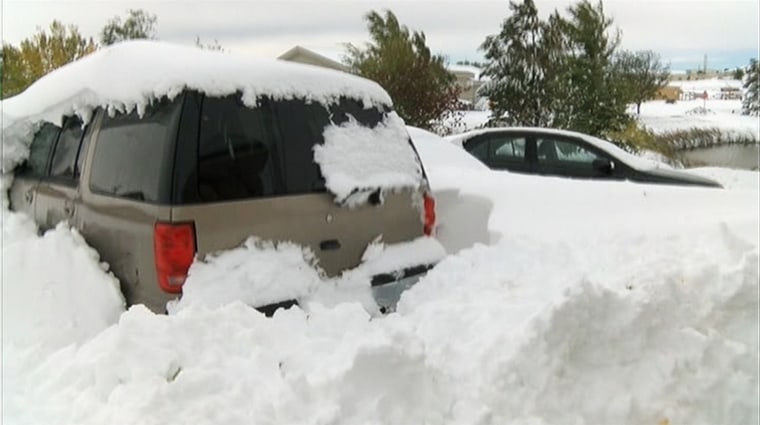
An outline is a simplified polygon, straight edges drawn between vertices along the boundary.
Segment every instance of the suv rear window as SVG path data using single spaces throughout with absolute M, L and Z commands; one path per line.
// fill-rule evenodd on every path
M 288 194 L 299 194 L 325 191 L 324 182 L 318 166 L 314 161 L 313 145 L 324 143 L 323 133 L 326 126 L 331 123 L 340 124 L 352 118 L 368 127 L 373 127 L 383 120 L 388 111 L 375 108 L 365 109 L 360 101 L 344 98 L 327 108 L 321 104 L 300 99 L 280 100 L 261 98 L 255 108 L 245 106 L 237 94 L 220 98 L 206 97 L 202 104 L 198 157 L 198 197 L 203 202 L 209 202 Z
M 127 114 L 117 113 L 113 116 L 104 115 L 100 128 L 93 158 L 90 182 L 90 188 L 96 192 L 122 197 L 157 203 L 168 203 L 170 198 L 172 159 L 182 96 L 170 101 L 165 97 L 151 105 L 140 119 L 137 110 Z

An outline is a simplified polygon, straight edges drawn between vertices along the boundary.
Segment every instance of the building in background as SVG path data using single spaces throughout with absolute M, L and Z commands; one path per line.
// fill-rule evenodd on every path
M 348 67 L 340 62 L 340 55 L 335 52 L 331 52 L 330 54 L 318 53 L 316 51 L 297 45 L 279 56 L 277 59 L 287 61 L 301 63 L 323 67 L 345 72 L 349 71 Z

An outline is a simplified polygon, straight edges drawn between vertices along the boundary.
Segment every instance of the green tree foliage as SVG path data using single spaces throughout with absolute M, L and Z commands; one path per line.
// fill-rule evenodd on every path
M 756 116 L 760 116 L 760 62 L 756 59 L 751 59 L 749 65 L 746 70 L 743 87 L 746 91 L 743 98 L 742 107 L 742 113 L 746 115 Z
M 80 58 L 96 50 L 97 46 L 92 39 L 84 38 L 79 32 L 76 26 L 71 25 L 66 26 L 57 21 L 53 21 L 47 30 L 39 29 L 37 33 L 31 37 L 22 41 L 19 47 L 4 43 L 2 50 L 3 63 L 2 84 L 2 98 L 10 97 L 23 91 L 36 80 L 55 69 Z
M 620 42 L 620 34 L 618 30 L 612 31 L 612 20 L 604 15 L 603 7 L 601 1 L 594 5 L 585 0 L 568 8 L 569 19 L 562 20 L 560 24 L 568 42 L 566 68 L 568 72 L 571 91 L 569 100 L 575 108 L 568 124 L 569 129 L 602 137 L 606 132 L 621 129 L 629 119 L 626 110 L 628 99 L 626 90 L 620 85 L 616 74 L 612 72 L 614 53 Z
M 455 76 L 447 71 L 442 56 L 432 55 L 427 47 L 424 33 L 415 31 L 411 33 L 406 26 L 400 25 L 395 15 L 388 10 L 383 17 L 373 10 L 365 16 L 371 40 L 362 48 L 348 44 L 348 53 L 345 59 L 352 72 L 377 82 L 389 93 L 393 99 L 397 113 L 410 125 L 431 129 L 435 122 L 457 108 L 459 90 Z
M 157 20 L 157 16 L 140 9 L 130 9 L 126 18 L 122 21 L 121 17 L 117 16 L 111 19 L 103 28 L 100 35 L 102 44 L 107 46 L 121 41 L 135 39 L 151 39 L 155 37 L 155 27 Z
M 623 51 L 617 54 L 615 62 L 615 72 L 629 95 L 632 102 L 636 104 L 637 108 L 637 114 L 640 114 L 640 109 L 641 103 L 654 97 L 658 90 L 666 86 L 670 78 L 669 67 L 663 65 L 660 60 L 660 55 L 650 50 L 633 52 L 627 51 Z
M 742 80 L 744 76 L 744 69 L 741 67 L 737 67 L 732 73 L 732 78 L 736 80 Z
M 525 0 L 521 4 L 511 0 L 509 7 L 512 13 L 503 23 L 500 34 L 488 36 L 481 47 L 485 54 L 486 64 L 481 74 L 490 77 L 490 81 L 481 89 L 481 93 L 490 99 L 494 116 L 511 125 L 552 126 L 554 117 L 551 106 L 556 95 L 557 75 L 551 71 L 555 65 L 550 62 L 559 58 L 556 53 L 555 39 L 546 35 L 551 29 L 538 19 L 538 13 L 533 0 Z
M 615 52 L 620 42 L 620 32 L 612 27 L 613 21 L 605 15 L 601 2 L 594 4 L 584 0 L 569 7 L 565 16 L 556 11 L 544 21 L 540 20 L 533 0 L 511 0 L 509 17 L 503 22 L 500 33 L 487 37 L 481 48 L 485 52 L 486 64 L 483 74 L 489 76 L 491 81 L 482 92 L 489 97 L 494 112 L 493 120 L 511 125 L 532 125 L 569 129 L 600 136 L 608 132 L 623 129 L 629 120 L 626 109 L 632 97 L 616 70 Z

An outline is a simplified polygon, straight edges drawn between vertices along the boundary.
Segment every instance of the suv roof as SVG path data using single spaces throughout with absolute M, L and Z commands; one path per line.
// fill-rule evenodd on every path
M 105 48 L 64 66 L 41 78 L 21 94 L 3 101 L 4 118 L 14 121 L 19 118 L 27 118 L 33 121 L 45 120 L 60 125 L 62 117 L 78 113 L 87 122 L 95 108 L 102 107 L 111 110 L 130 110 L 136 107 L 139 113 L 155 99 L 164 96 L 172 98 L 188 88 L 215 97 L 241 92 L 245 102 L 253 105 L 261 95 L 276 98 L 301 98 L 326 104 L 331 103 L 343 96 L 361 100 L 367 105 L 392 105 L 390 97 L 377 83 L 357 76 L 329 69 L 283 61 L 258 59 L 188 46 L 176 45 L 160 41 L 140 40 L 124 42 Z

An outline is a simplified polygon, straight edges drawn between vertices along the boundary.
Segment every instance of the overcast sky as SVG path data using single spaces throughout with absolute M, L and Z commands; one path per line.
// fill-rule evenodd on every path
M 370 10 L 390 9 L 410 29 L 423 31 L 432 50 L 447 56 L 451 62 L 465 59 L 480 60 L 479 46 L 487 35 L 497 33 L 508 12 L 507 1 L 460 0 L 456 1 L 372 1 L 352 0 L 334 1 L 316 0 L 276 1 L 252 0 L 213 0 L 198 1 L 176 0 L 126 1 L 115 0 L 2 0 L 2 37 L 4 42 L 17 45 L 21 40 L 32 35 L 38 27 L 47 27 L 55 18 L 66 24 L 75 24 L 84 35 L 97 38 L 100 28 L 115 15 L 124 16 L 129 8 L 143 9 L 157 16 L 157 38 L 191 44 L 198 35 L 206 43 L 216 41 L 227 50 L 273 59 L 295 45 L 337 51 L 344 42 L 360 44 L 368 40 L 363 15 Z M 655 49 L 674 70 L 701 67 L 704 55 L 708 54 L 708 67 L 720 69 L 746 65 L 751 57 L 758 57 L 758 0 L 604 0 L 605 11 L 622 31 L 623 49 Z M 546 16 L 556 9 L 564 10 L 573 1 L 557 0 L 535 0 L 541 16 Z

